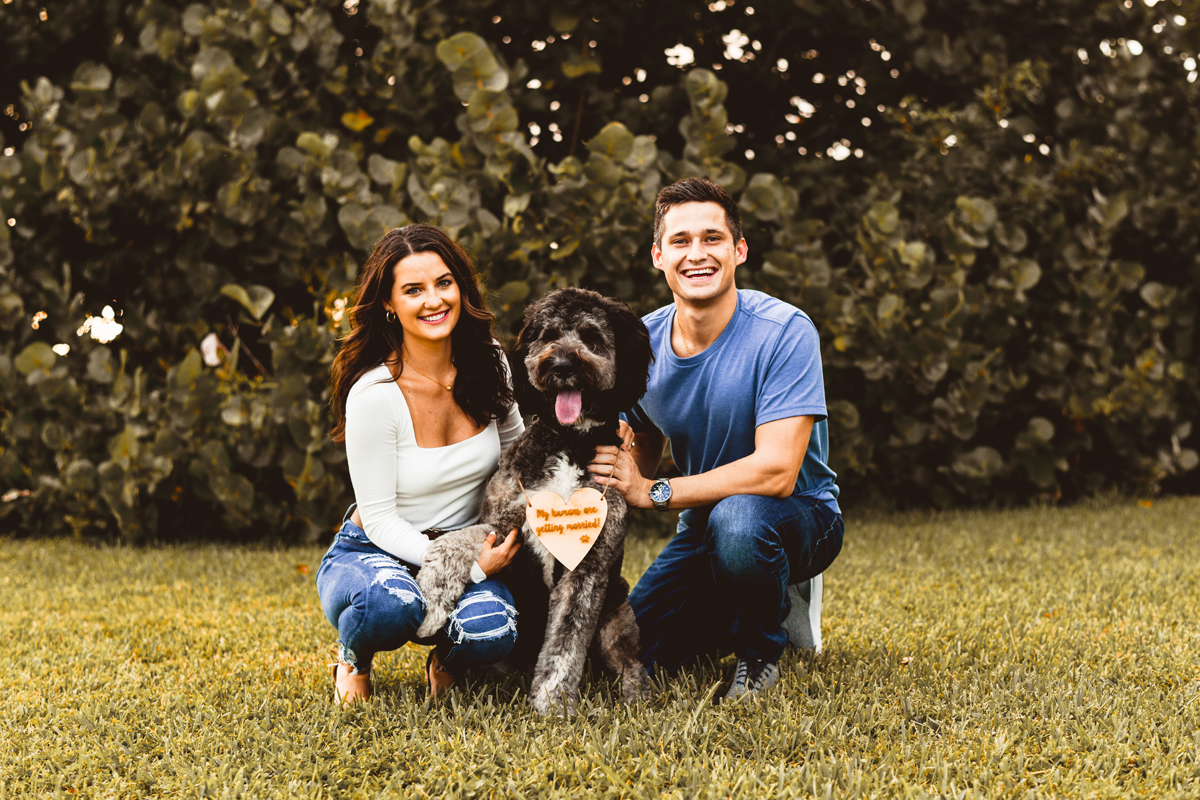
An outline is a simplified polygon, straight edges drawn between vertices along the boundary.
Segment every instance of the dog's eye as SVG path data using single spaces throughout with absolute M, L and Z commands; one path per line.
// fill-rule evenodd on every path
M 585 328 L 580 331 L 580 336 L 584 344 L 593 349 L 597 349 L 605 347 L 607 342 L 604 336 L 598 329 L 592 328 Z
M 540 338 L 544 341 L 554 341 L 560 338 L 560 331 L 555 328 L 549 327 L 544 329 Z

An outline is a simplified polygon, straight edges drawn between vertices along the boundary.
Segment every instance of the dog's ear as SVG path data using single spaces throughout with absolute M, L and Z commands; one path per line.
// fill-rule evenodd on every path
M 531 384 L 525 363 L 531 344 L 539 338 L 542 327 L 538 320 L 540 316 L 537 312 L 538 303 L 528 307 L 525 314 L 525 322 L 519 335 L 516 348 L 509 358 L 515 399 L 522 413 L 526 415 L 537 415 L 542 413 L 541 407 L 543 399 L 540 394 Z
M 617 380 L 613 392 L 614 402 L 621 411 L 628 410 L 645 394 L 650 366 L 654 358 L 648 332 L 643 322 L 625 304 L 612 300 L 607 300 L 609 322 L 616 342 L 616 366 Z

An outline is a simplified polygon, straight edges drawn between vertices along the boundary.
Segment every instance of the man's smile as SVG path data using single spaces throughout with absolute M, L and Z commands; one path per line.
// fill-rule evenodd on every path
M 701 282 L 717 273 L 717 267 L 707 266 L 704 267 L 691 267 L 685 268 L 680 271 L 683 277 L 691 281 Z

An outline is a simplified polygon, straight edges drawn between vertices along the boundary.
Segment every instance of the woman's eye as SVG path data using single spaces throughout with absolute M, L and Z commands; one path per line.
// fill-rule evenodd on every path
M 437 284 L 441 288 L 446 288 L 450 286 L 453 282 L 449 279 L 444 279 Z
M 419 293 L 420 290 L 416 287 L 411 287 L 405 290 L 405 295 L 413 296 Z

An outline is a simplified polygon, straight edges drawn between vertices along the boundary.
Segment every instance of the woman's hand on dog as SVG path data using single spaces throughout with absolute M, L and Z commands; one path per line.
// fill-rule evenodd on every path
M 494 545 L 498 535 L 493 531 L 486 536 L 479 555 L 476 561 L 479 566 L 486 575 L 490 576 L 507 566 L 511 562 L 520 546 L 520 539 L 517 529 L 514 528 L 503 543 L 498 546 Z

